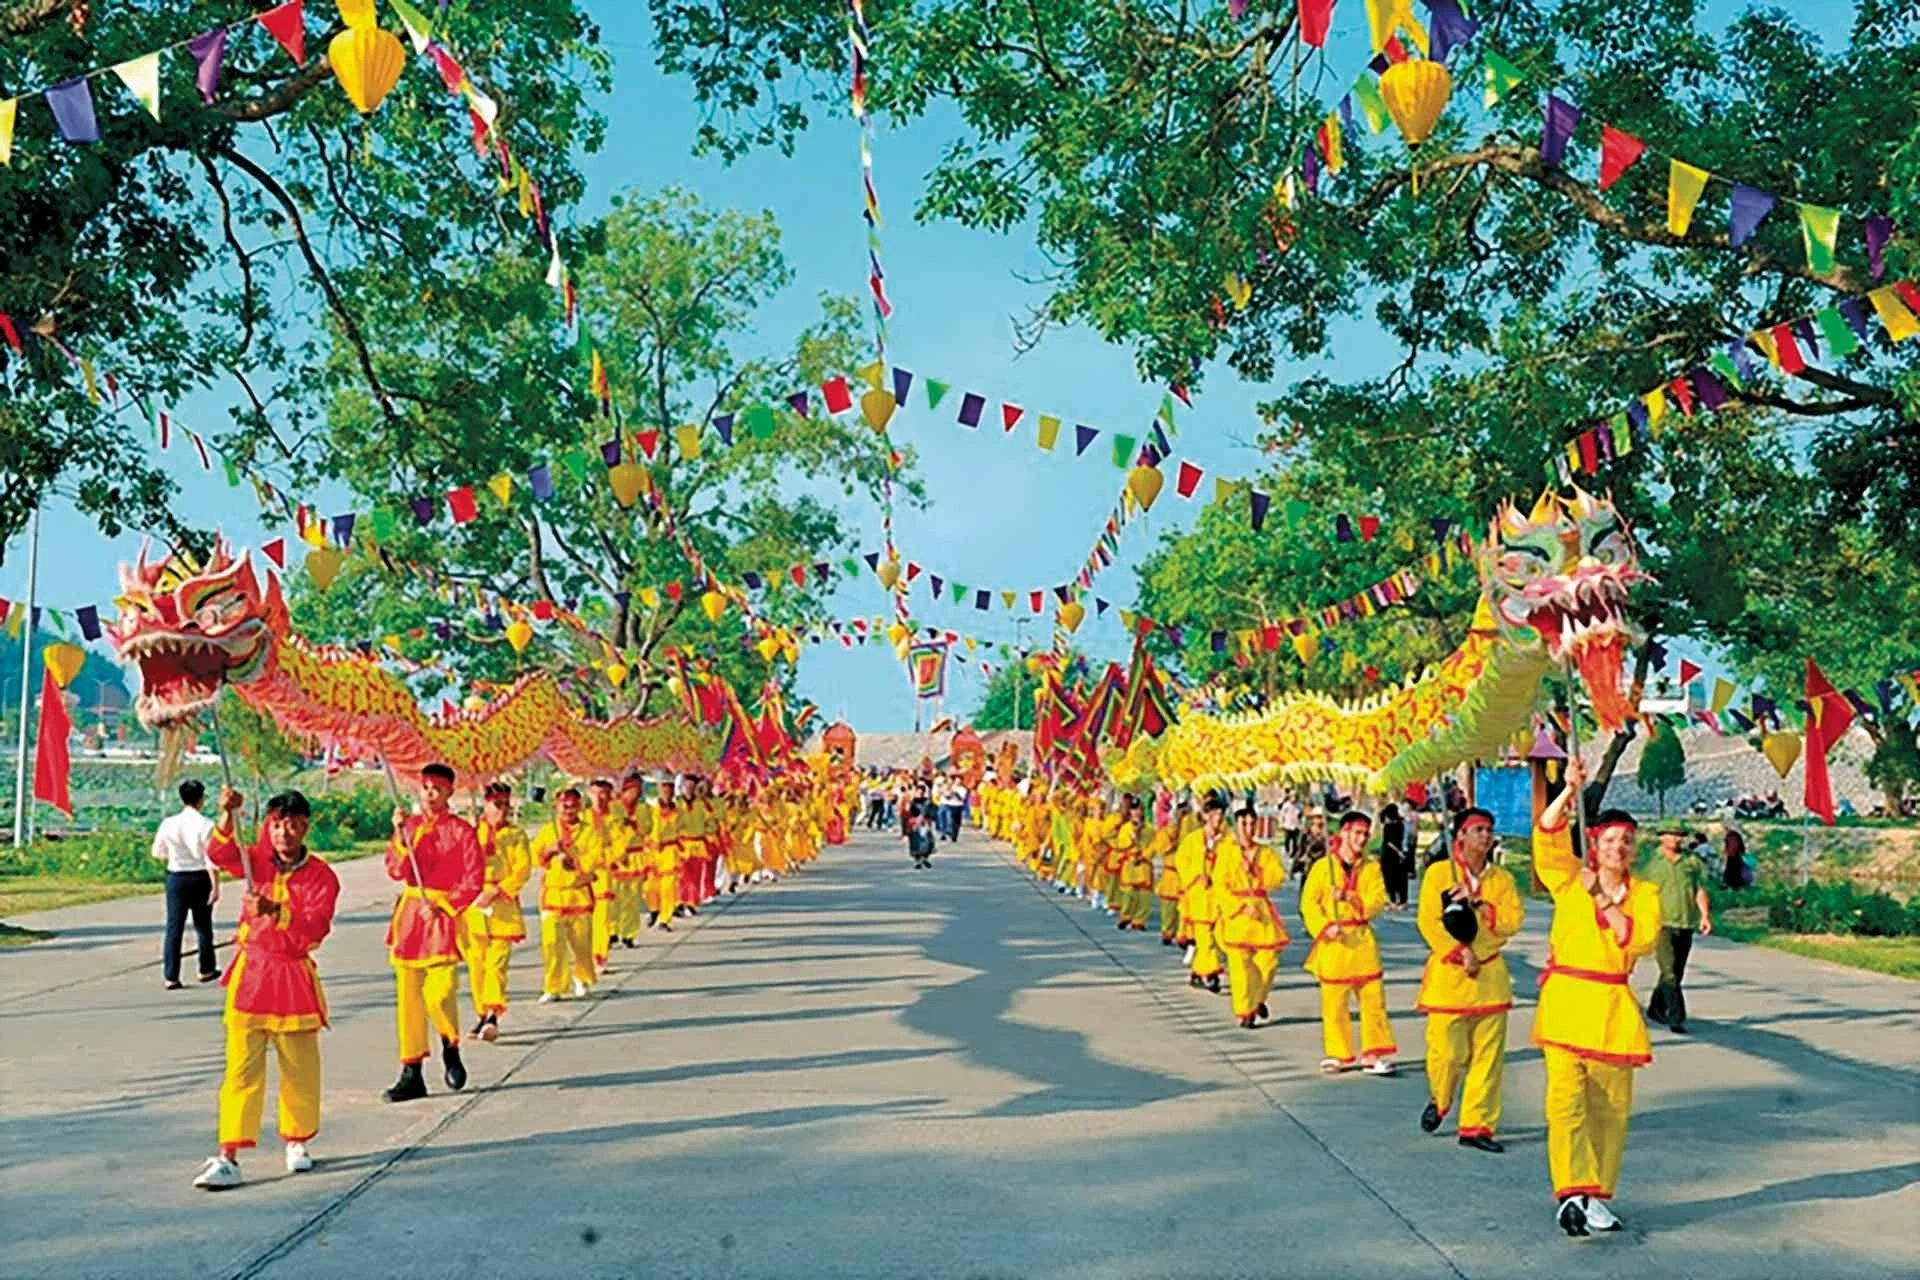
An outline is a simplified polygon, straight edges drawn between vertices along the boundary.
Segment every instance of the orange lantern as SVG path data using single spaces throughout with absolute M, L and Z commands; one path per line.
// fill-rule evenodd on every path
M 355 25 L 335 36 L 328 46 L 328 60 L 348 98 L 362 114 L 371 114 L 394 88 L 404 65 L 404 49 L 398 38 L 377 26 Z
M 1150 509 L 1163 487 L 1164 477 L 1156 467 L 1141 465 L 1132 469 L 1127 480 L 1127 487 L 1133 498 L 1143 510 Z

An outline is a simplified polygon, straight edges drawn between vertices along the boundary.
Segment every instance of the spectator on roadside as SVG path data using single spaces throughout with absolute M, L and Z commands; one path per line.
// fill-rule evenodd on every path
M 1658 887 L 1661 907 L 1661 928 L 1655 952 L 1661 977 L 1646 1010 L 1650 1020 L 1666 1024 L 1675 1033 L 1686 1034 L 1686 1007 L 1682 984 L 1695 933 L 1711 934 L 1713 929 L 1709 899 L 1706 889 L 1707 874 L 1698 860 L 1685 854 L 1682 845 L 1688 834 L 1683 823 L 1668 820 L 1659 827 L 1659 855 L 1652 859 L 1642 878 Z
M 1303 809 L 1295 795 L 1290 790 L 1285 796 L 1279 808 L 1278 819 L 1283 838 L 1283 847 L 1289 865 L 1298 858 L 1302 837 L 1302 827 Z
M 1752 877 L 1746 862 L 1746 844 L 1743 833 L 1736 823 L 1728 819 L 1725 824 L 1723 844 L 1723 857 L 1722 884 L 1729 889 L 1737 889 L 1749 886 L 1752 882 Z
M 197 940 L 199 982 L 211 982 L 220 976 L 213 939 L 213 908 L 218 899 L 218 878 L 206 850 L 215 824 L 200 811 L 206 794 L 202 782 L 189 778 L 178 786 L 182 809 L 162 821 L 155 832 L 151 855 L 166 862 L 166 921 L 163 946 L 163 973 L 165 989 L 181 990 L 180 961 L 185 921 L 191 916 Z
M 1397 805 L 1388 803 L 1381 812 L 1381 842 L 1380 862 L 1390 910 L 1404 910 L 1407 904 L 1411 864 L 1405 853 L 1406 824 Z

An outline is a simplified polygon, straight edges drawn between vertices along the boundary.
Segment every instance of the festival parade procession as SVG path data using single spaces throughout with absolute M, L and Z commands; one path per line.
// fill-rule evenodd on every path
M 1920 1275 L 1920 1089 L 1920 265 L 1906 227 L 1920 225 L 1920 8 L 1900 0 L 1111 0 L 613 4 L 610 0 L 0 0 L 0 729 L 12 775 L 0 862 L 0 1276 L 1416 1277 Z

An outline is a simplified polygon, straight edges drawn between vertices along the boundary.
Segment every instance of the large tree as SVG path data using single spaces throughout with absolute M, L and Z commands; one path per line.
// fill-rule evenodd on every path
M 425 60 L 411 57 L 395 91 L 374 115 L 361 117 L 336 85 L 324 51 L 339 22 L 333 5 L 309 5 L 304 68 L 246 20 L 277 0 L 157 0 L 141 5 L 73 5 L 66 0 L 0 0 L 0 82 L 15 90 L 56 82 L 181 42 L 213 26 L 236 23 L 216 101 L 203 107 L 190 58 L 178 47 L 166 58 L 156 121 L 107 73 L 91 80 L 103 140 L 71 146 L 55 137 L 51 114 L 35 96 L 21 99 L 11 168 L 0 169 L 0 225 L 6 228 L 7 271 L 0 275 L 0 309 L 30 334 L 26 360 L 0 345 L 6 394 L 0 409 L 0 543 L 51 493 L 68 494 L 110 534 L 127 525 L 184 537 L 196 521 L 171 506 L 173 484 L 148 453 L 150 432 L 138 409 L 92 403 L 66 352 L 164 408 L 197 389 L 232 396 L 232 423 L 187 422 L 256 467 L 275 465 L 295 454 L 326 406 L 315 392 L 330 351 L 323 330 L 353 351 L 360 381 L 397 415 L 407 411 L 379 385 L 368 350 L 368 320 L 339 279 L 361 264 L 400 259 L 421 270 L 446 270 L 507 243 L 539 257 L 531 230 L 500 218 L 489 165 L 468 148 L 468 111 Z M 556 210 L 579 197 L 575 153 L 599 148 L 604 126 L 586 98 L 608 84 L 597 31 L 572 0 L 518 0 L 433 9 L 442 39 L 468 61 L 467 75 L 500 106 L 499 126 Z

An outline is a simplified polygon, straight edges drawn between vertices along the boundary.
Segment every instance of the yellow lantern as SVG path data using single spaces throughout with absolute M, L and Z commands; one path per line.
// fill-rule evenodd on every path
M 900 575 L 900 565 L 896 558 L 890 557 L 880 563 L 876 573 L 884 589 L 891 591 L 897 583 Z
M 1781 731 L 1766 734 L 1762 741 L 1762 751 L 1783 780 L 1798 760 L 1801 750 L 1801 741 L 1799 735 L 1793 732 Z
M 43 661 L 47 670 L 53 677 L 55 684 L 62 689 L 67 688 L 82 668 L 86 654 L 80 646 L 65 642 L 58 642 L 44 646 L 42 651 Z
M 617 661 L 606 666 L 605 674 L 611 684 L 617 689 L 621 687 L 630 673 L 627 665 Z
M 506 628 L 506 638 L 516 653 L 523 653 L 533 639 L 533 629 L 524 619 L 518 619 Z
M 1085 618 L 1085 608 L 1078 600 L 1072 600 L 1061 606 L 1058 612 L 1059 623 L 1068 633 L 1075 633 Z
M 861 412 L 868 425 L 877 432 L 883 432 L 897 408 L 896 398 L 889 392 L 875 388 L 863 393 L 860 402 Z
M 646 469 L 630 461 L 623 461 L 608 470 L 609 480 L 617 500 L 622 507 L 631 507 L 639 495 L 647 491 L 651 484 L 650 476 Z
M 322 591 L 326 590 L 336 578 L 346 557 L 343 552 L 335 548 L 328 547 L 311 550 L 304 559 L 309 576 Z
M 1164 485 L 1164 477 L 1156 467 L 1141 465 L 1132 469 L 1127 480 L 1128 490 L 1142 509 L 1150 509 Z
M 886 633 L 890 642 L 898 649 L 904 649 L 906 644 L 911 638 L 912 632 L 900 622 L 896 621 L 888 627 Z
M 374 25 L 355 25 L 335 36 L 328 46 L 328 59 L 346 95 L 362 114 L 369 114 L 376 109 L 396 84 L 405 62 L 403 44 L 392 34 Z
M 1381 76 L 1379 88 L 1389 113 L 1408 144 L 1416 147 L 1428 137 L 1443 111 L 1451 93 L 1451 77 L 1443 63 L 1424 59 L 1411 59 L 1389 66 Z
M 725 611 L 727 603 L 725 596 L 716 590 L 709 589 L 701 596 L 701 606 L 704 612 L 711 622 L 718 623 Z

